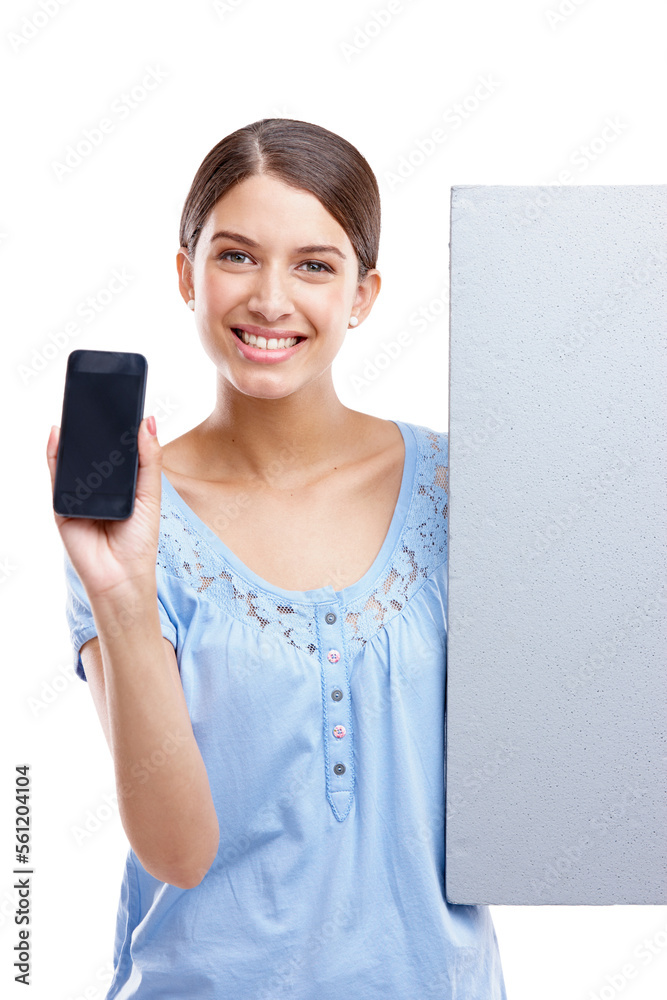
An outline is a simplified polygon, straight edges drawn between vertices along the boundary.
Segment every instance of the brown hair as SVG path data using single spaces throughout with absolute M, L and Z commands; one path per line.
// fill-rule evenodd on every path
M 267 118 L 243 127 L 225 137 L 207 154 L 196 173 L 182 211 L 179 236 L 181 247 L 187 248 L 188 256 L 193 260 L 200 232 L 214 204 L 233 184 L 253 175 L 264 173 L 275 175 L 288 184 L 308 191 L 315 195 L 346 232 L 355 250 L 359 264 L 359 283 L 363 280 L 368 270 L 376 267 L 380 230 L 380 197 L 376 178 L 367 161 L 351 143 L 325 128 L 303 121 L 280 118 Z

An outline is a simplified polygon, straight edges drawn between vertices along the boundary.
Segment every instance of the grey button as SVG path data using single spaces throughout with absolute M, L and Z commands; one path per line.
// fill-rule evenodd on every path
M 334 688 L 331 692 L 331 698 L 337 702 L 343 699 L 343 691 L 338 688 Z
M 333 769 L 336 774 L 340 775 L 344 774 L 346 769 L 344 764 L 340 763 L 336 763 Z
M 337 618 L 336 614 L 332 612 L 328 612 L 325 616 L 325 620 L 327 624 L 332 624 L 336 622 Z

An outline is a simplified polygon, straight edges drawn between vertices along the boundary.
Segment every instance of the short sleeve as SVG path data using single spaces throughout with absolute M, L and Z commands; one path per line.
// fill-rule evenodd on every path
M 87 593 L 65 549 L 64 551 L 64 564 L 67 595 L 66 600 L 66 615 L 73 652 L 73 658 L 76 674 L 83 680 L 87 680 L 80 655 L 80 650 L 84 643 L 98 634 Z M 158 608 L 162 635 L 171 641 L 175 648 L 177 644 L 177 630 L 170 618 L 160 597 L 158 587 Z

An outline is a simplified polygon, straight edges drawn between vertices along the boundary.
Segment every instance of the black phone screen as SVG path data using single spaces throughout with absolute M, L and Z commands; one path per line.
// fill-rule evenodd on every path
M 137 466 L 137 433 L 143 407 L 145 372 L 136 374 L 119 371 L 82 370 L 73 365 L 68 368 L 54 494 L 54 510 L 66 516 L 73 516 L 121 519 L 130 516 L 133 506 Z M 118 352 L 77 352 L 92 355 L 112 355 L 117 370 L 124 355 Z

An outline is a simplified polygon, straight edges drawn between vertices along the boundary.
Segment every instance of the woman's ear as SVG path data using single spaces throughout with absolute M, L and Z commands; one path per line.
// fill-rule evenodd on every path
M 358 286 L 353 305 L 354 314 L 360 323 L 368 316 L 379 293 L 381 285 L 381 279 L 380 272 L 376 269 L 371 269 L 367 273 L 364 279 Z
M 179 288 L 181 295 L 186 303 L 193 298 L 194 291 L 193 270 L 188 254 L 187 248 L 180 247 L 176 257 L 177 268 L 179 276 Z

